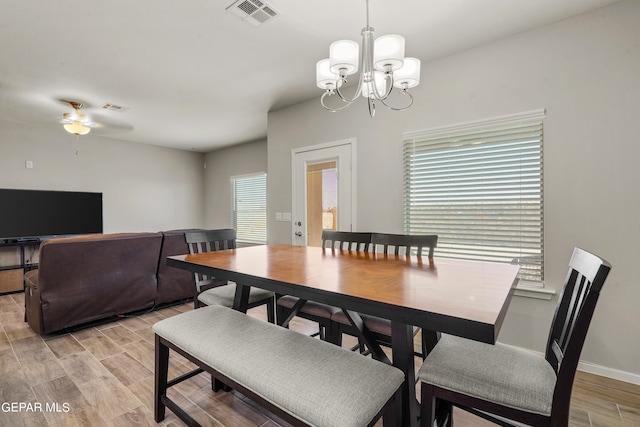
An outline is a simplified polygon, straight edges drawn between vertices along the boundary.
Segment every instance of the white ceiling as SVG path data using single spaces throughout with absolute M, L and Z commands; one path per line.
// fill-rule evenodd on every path
M 234 0 L 111 0 L 107 1 L 61 0 L 33 2 L 21 0 L 0 0 L 0 113 L 2 119 L 50 126 L 53 132 L 62 131 L 58 120 L 71 108 L 58 99 L 83 101 L 88 117 L 106 124 L 92 133 L 122 140 L 205 152 L 216 148 L 266 137 L 268 111 L 322 95 L 315 85 L 315 63 L 328 55 L 328 46 L 333 41 L 346 38 L 359 41 L 360 31 L 365 25 L 365 0 L 267 0 L 280 16 L 258 27 L 252 26 L 225 10 Z M 370 23 L 378 35 L 396 33 L 406 37 L 406 55 L 418 57 L 425 62 L 613 3 L 617 0 L 370 0 Z M 106 111 L 99 108 L 106 103 L 127 107 L 125 112 Z

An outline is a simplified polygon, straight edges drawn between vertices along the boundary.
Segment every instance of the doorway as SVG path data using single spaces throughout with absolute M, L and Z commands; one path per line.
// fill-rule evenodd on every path
M 353 206 L 354 192 L 352 176 L 354 172 L 353 160 L 355 147 L 355 140 L 348 140 L 292 150 L 292 187 L 293 191 L 292 202 L 292 240 L 294 245 L 309 246 L 321 246 L 321 235 L 323 229 L 349 231 L 353 229 Z

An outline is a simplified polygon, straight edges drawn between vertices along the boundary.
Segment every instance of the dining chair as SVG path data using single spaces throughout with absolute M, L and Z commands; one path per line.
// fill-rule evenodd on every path
M 195 290 L 194 305 L 196 309 L 204 305 L 221 305 L 232 309 L 236 291 L 236 284 L 232 282 L 220 281 L 215 278 L 198 273 L 194 273 Z M 190 254 L 216 251 L 236 248 L 236 231 L 232 229 L 219 229 L 213 230 L 186 232 L 185 238 Z M 252 287 L 249 292 L 248 309 L 266 304 L 268 321 L 275 324 L 275 293 L 266 290 Z
M 334 325 L 331 320 L 333 315 L 341 309 L 322 303 L 311 301 L 307 301 L 300 307 L 296 307 L 296 304 L 301 305 L 303 302 L 296 297 L 286 295 L 277 299 L 277 314 L 278 324 L 287 327 L 292 317 L 297 316 L 314 322 L 318 324 L 318 331 L 311 336 L 318 336 L 322 339 L 336 344 L 340 342 L 333 327 Z M 355 251 L 368 253 L 371 239 L 371 233 L 359 232 L 347 232 L 331 230 L 323 230 L 322 235 L 322 247 L 326 249 Z
M 491 345 L 443 334 L 438 343 L 425 359 L 417 377 L 422 383 L 421 426 L 433 426 L 437 417 L 448 426 L 453 426 L 451 407 L 456 406 L 502 426 L 526 425 L 535 426 L 567 426 L 569 421 L 570 398 L 577 366 L 591 319 L 602 287 L 611 268 L 609 262 L 579 248 L 575 248 L 569 263 L 569 269 L 551 326 L 544 356 L 516 347 L 500 343 Z
M 378 233 L 371 233 L 371 240 L 372 251 L 377 252 L 380 248 L 383 255 L 389 255 L 391 251 L 394 256 L 403 256 L 407 257 L 415 253 L 419 257 L 423 257 L 423 252 L 427 252 L 427 256 L 431 263 L 438 238 L 438 235 L 413 235 Z M 360 314 L 364 324 L 380 344 L 391 347 L 391 322 L 387 319 L 369 315 Z M 343 334 L 359 337 L 358 333 L 344 312 L 340 310 L 332 315 L 333 327 L 339 337 Z M 427 338 L 423 332 L 422 341 L 422 351 L 415 354 L 423 358 L 426 353 Z M 359 349 L 361 353 L 367 353 L 366 344 L 359 338 L 359 345 L 353 349 Z M 420 328 L 414 328 L 414 335 L 418 332 Z
M 332 230 L 323 230 L 322 235 L 322 247 L 326 249 L 333 249 L 354 251 L 363 252 L 368 252 L 371 244 L 372 233 L 366 232 L 351 232 Z

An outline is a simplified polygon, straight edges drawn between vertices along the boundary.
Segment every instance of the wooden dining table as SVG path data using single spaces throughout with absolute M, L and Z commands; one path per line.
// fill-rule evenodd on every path
M 237 283 L 234 309 L 246 311 L 250 286 L 262 288 L 284 295 L 292 295 L 303 301 L 311 300 L 342 308 L 359 329 L 364 339 L 371 337 L 358 314 L 365 314 L 390 319 L 392 328 L 392 361 L 386 360 L 406 373 L 400 408 L 403 425 L 416 425 L 418 420 L 415 390 L 415 370 L 413 346 L 414 325 L 426 331 L 437 331 L 491 344 L 495 343 L 517 283 L 519 267 L 515 265 L 487 262 L 397 255 L 276 244 L 168 257 L 167 265 L 215 277 L 219 280 Z

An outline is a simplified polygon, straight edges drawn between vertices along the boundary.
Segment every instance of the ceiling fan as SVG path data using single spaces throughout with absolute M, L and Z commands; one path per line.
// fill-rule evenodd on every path
M 80 109 L 84 106 L 81 102 L 69 100 L 61 99 L 61 102 L 69 104 L 74 110 L 74 112 L 68 112 L 63 114 L 63 118 L 59 122 L 63 124 L 65 130 L 70 133 L 77 135 L 84 135 L 90 132 L 92 128 L 101 127 L 104 125 L 102 124 L 88 120 L 85 114 L 80 113 Z

